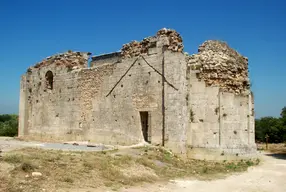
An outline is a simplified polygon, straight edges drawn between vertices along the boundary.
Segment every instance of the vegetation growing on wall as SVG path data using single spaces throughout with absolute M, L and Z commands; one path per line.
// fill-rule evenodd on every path
M 279 143 L 286 142 L 286 107 L 284 107 L 281 112 L 280 117 L 276 118 L 277 117 L 264 117 L 255 120 L 255 135 L 256 141 L 261 142 L 265 142 L 266 140 L 266 136 L 268 136 L 268 142 L 271 143 Z
M 0 136 L 10 136 L 12 137 L 17 135 L 18 133 L 18 115 L 14 114 L 2 114 L 4 115 L 0 115 Z

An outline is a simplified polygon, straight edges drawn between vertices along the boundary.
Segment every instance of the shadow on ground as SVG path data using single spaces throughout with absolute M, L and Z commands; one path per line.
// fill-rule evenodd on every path
M 282 152 L 284 153 L 276 153 L 266 154 L 266 156 L 270 156 L 278 159 L 286 160 L 286 153 Z

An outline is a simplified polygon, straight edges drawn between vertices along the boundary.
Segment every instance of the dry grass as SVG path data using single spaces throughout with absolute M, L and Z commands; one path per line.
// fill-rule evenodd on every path
M 157 175 L 158 175 L 162 178 L 169 179 L 177 177 L 196 177 L 202 179 L 209 179 L 214 178 L 217 174 L 221 174 L 221 173 L 225 174 L 231 172 L 238 172 L 247 170 L 248 167 L 259 164 L 259 159 L 251 160 L 243 160 L 234 162 L 229 162 L 225 161 L 223 162 L 207 161 L 190 159 L 188 160 L 183 160 L 175 155 L 161 148 L 157 149 L 146 149 L 141 159 L 136 160 L 142 164 L 155 170 Z M 165 166 L 160 165 L 153 163 L 157 161 L 165 164 Z
M 55 189 L 88 188 L 92 188 L 107 187 L 115 190 L 125 185 L 129 186 L 140 183 L 149 182 L 160 181 L 178 177 L 194 177 L 204 179 L 209 179 L 211 175 L 226 174 L 230 172 L 245 171 L 248 167 L 259 163 L 259 161 L 221 162 L 222 163 L 193 160 L 182 160 L 171 153 L 161 148 L 149 148 L 128 149 L 124 151 L 102 152 L 68 152 L 27 148 L 7 153 L 0 162 L 0 164 L 8 163 L 14 166 L 13 170 L 9 170 L 9 174 L 2 174 L 6 171 L 0 169 L 0 191 L 18 192 L 43 191 L 44 188 L 47 191 L 55 191 Z M 43 177 L 31 177 L 33 171 L 41 172 Z
M 286 154 L 286 143 L 270 144 L 268 144 L 268 149 L 266 150 L 266 144 L 264 143 L 259 143 L 261 144 L 256 144 L 258 145 L 258 149 L 261 150 L 265 150 L 270 152 L 273 153 Z

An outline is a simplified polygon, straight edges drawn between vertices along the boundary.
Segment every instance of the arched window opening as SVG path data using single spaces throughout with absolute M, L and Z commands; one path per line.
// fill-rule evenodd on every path
M 45 76 L 46 80 L 46 88 L 52 90 L 53 88 L 53 73 L 50 71 L 48 71 Z

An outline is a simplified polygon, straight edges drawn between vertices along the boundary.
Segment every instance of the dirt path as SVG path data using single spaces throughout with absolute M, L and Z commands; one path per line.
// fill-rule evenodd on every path
M 250 168 L 247 172 L 237 175 L 233 175 L 224 179 L 209 181 L 187 180 L 178 180 L 170 181 L 167 185 L 158 184 L 127 189 L 120 190 L 123 192 L 184 192 L 188 192 L 192 191 L 199 192 L 258 192 L 286 192 L 286 155 L 274 155 L 266 154 L 262 156 L 262 164 L 259 166 Z

